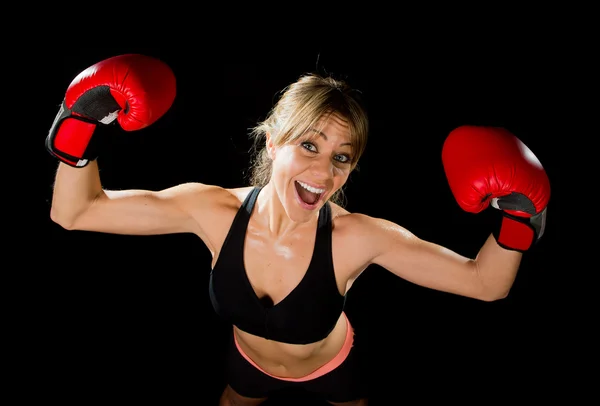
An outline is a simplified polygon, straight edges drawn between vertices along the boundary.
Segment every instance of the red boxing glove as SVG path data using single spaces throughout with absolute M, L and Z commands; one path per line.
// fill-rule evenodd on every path
M 502 211 L 502 220 L 498 229 L 493 233 L 499 245 L 506 249 L 525 252 L 543 235 L 546 220 L 547 206 L 550 196 L 550 184 L 547 175 L 540 162 L 529 148 L 510 132 L 502 128 L 471 126 L 466 125 L 457 128 L 450 133 L 443 145 L 442 158 L 444 168 L 450 188 L 460 207 L 467 212 L 479 213 L 490 205 Z
M 116 120 L 124 131 L 132 131 L 142 129 L 152 124 L 167 112 L 173 103 L 176 92 L 176 81 L 172 70 L 163 62 L 154 58 L 138 54 L 126 54 L 107 59 L 91 66 L 75 77 L 69 86 L 62 104 L 46 139 L 46 148 L 55 157 L 73 167 L 84 167 L 92 160 L 97 158 L 93 140 L 93 136 L 98 123 L 108 124 Z

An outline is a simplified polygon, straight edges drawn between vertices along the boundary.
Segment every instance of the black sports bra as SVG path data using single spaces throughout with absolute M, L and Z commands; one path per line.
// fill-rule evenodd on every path
M 328 202 L 320 209 L 315 243 L 312 258 L 307 271 L 300 283 L 278 304 L 266 303 L 257 296 L 251 285 L 246 273 L 243 256 L 246 231 L 260 188 L 254 188 L 247 196 L 234 219 L 216 263 L 210 275 L 209 292 L 212 305 L 219 316 L 246 332 L 272 340 L 292 344 L 306 344 L 319 341 L 327 337 L 334 327 L 344 308 L 346 296 L 340 295 L 336 282 L 333 267 L 331 238 L 332 228 L 330 207 Z

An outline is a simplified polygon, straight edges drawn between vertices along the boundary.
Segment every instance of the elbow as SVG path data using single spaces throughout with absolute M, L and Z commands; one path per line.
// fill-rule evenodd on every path
M 50 212 L 50 218 L 53 222 L 57 224 L 66 230 L 74 230 L 74 218 L 71 216 L 67 216 L 63 214 L 54 206 L 52 206 Z
M 87 211 L 91 205 L 91 204 L 80 207 L 76 209 L 69 207 L 64 207 L 53 205 L 50 211 L 50 217 L 53 222 L 59 225 L 66 230 L 81 230 L 78 225 L 83 214 L 87 212 Z
M 479 299 L 486 302 L 493 302 L 502 300 L 507 298 L 509 294 L 510 290 L 511 289 L 504 289 L 502 290 L 496 289 L 492 290 L 490 290 L 480 295 Z
M 486 278 L 481 271 L 478 263 L 474 261 L 474 267 L 476 278 L 477 293 L 476 298 L 482 301 L 489 302 L 493 302 L 502 300 L 508 297 L 512 286 L 512 282 L 508 284 L 506 280 L 499 280 L 496 278 Z
M 79 225 L 82 218 L 99 199 L 102 195 L 99 195 L 94 198 L 82 203 L 75 205 L 60 203 L 59 205 L 55 200 L 53 203 L 50 210 L 50 217 L 52 221 L 67 230 L 82 230 Z

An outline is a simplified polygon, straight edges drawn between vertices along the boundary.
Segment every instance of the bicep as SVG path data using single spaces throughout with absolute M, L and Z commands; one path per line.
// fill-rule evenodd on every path
M 469 297 L 478 298 L 483 295 L 484 287 L 475 261 L 437 244 L 420 239 L 407 230 L 397 225 L 384 221 L 380 221 L 375 226 L 373 234 L 376 236 L 373 240 L 377 247 L 374 251 L 372 262 L 386 269 L 396 275 L 406 280 L 421 286 L 437 290 Z
M 187 201 L 192 199 L 202 191 L 204 185 L 193 185 L 181 185 L 160 191 L 136 190 L 113 191 L 107 190 L 100 193 L 86 211 L 79 216 L 73 224 L 73 228 L 81 230 L 118 234 L 139 235 L 153 235 L 175 233 L 198 232 L 198 227 L 189 210 Z

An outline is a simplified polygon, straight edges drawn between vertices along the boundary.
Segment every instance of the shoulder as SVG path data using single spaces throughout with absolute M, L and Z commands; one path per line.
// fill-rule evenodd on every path
M 331 208 L 332 220 L 335 229 L 339 231 L 354 231 L 369 230 L 372 228 L 378 228 L 383 220 L 364 214 L 356 212 L 351 212 L 344 208 L 334 203 L 330 202 L 329 204 Z
M 174 200 L 179 206 L 187 211 L 194 213 L 205 213 L 208 211 L 216 215 L 220 213 L 231 211 L 237 211 L 244 200 L 253 188 L 251 187 L 228 188 L 195 182 L 189 182 L 180 184 L 171 188 L 159 192 L 159 197 Z
M 200 230 L 199 235 L 209 248 L 213 255 L 217 254 L 225 240 L 233 219 L 241 206 L 244 200 L 253 188 L 252 187 L 226 188 L 219 186 L 196 183 L 188 183 L 177 186 L 178 194 L 178 204 L 189 213 L 199 226 Z
M 254 188 L 253 186 L 247 186 L 243 187 L 233 188 L 224 189 L 231 197 L 235 198 L 240 205 Z
M 390 252 L 405 253 L 413 249 L 416 239 L 410 232 L 403 227 L 390 221 L 360 213 L 350 212 L 334 204 L 330 203 L 332 210 L 333 232 L 332 232 L 334 256 L 337 251 L 338 266 L 343 269 L 347 264 L 349 278 L 355 278 L 368 266 L 373 263 L 383 254 Z
M 183 201 L 188 200 L 196 201 L 199 197 L 208 202 L 220 204 L 229 204 L 238 202 L 240 205 L 254 187 L 225 188 L 220 186 L 205 184 L 197 182 L 190 182 L 180 184 L 171 188 L 161 191 L 160 194 L 169 197 L 176 197 Z
M 360 213 L 355 212 L 351 212 L 335 204 L 330 203 L 332 211 L 332 218 L 334 229 L 339 236 L 349 241 L 356 240 L 360 240 L 365 246 L 374 245 L 380 246 L 385 243 L 392 242 L 396 243 L 400 241 L 410 242 L 415 239 L 414 235 L 407 229 L 391 221 L 381 218 L 375 217 Z

